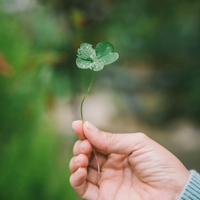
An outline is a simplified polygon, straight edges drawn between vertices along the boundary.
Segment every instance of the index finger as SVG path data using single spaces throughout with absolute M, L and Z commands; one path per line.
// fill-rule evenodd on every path
M 80 120 L 76 120 L 78 121 L 73 121 L 72 123 L 72 127 L 77 136 L 80 140 L 82 140 L 86 139 L 85 134 L 84 136 L 83 126 L 84 122 Z

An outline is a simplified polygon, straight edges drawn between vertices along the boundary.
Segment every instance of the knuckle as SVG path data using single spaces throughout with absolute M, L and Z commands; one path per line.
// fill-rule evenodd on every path
M 136 133 L 137 137 L 140 141 L 146 140 L 148 137 L 145 133 L 141 132 L 137 132 L 139 133 Z
M 136 134 L 135 149 L 138 149 L 136 150 L 144 148 L 147 144 L 147 142 L 149 139 L 149 138 L 145 133 L 139 132 L 137 133 Z

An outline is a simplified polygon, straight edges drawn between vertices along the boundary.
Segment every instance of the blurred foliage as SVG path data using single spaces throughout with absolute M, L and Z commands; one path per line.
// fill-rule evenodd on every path
M 85 1 L 71 1 L 55 0 L 57 1 L 40 0 L 44 5 L 48 5 L 58 17 L 62 16 L 68 27 L 67 33 L 73 35 L 72 41 L 76 48 L 78 43 L 85 42 L 96 44 L 100 41 L 107 40 L 114 44 L 116 50 L 120 55 L 119 65 L 138 70 L 141 65 L 141 63 L 151 70 L 153 74 L 148 80 L 139 81 L 136 89 L 129 90 L 125 80 L 124 82 L 123 91 L 127 97 L 127 102 L 131 101 L 134 106 L 130 102 L 128 106 L 132 109 L 132 113 L 143 120 L 150 123 L 159 125 L 166 124 L 174 119 L 182 117 L 190 119 L 198 124 L 200 116 L 200 90 L 198 86 L 200 72 L 199 68 L 200 64 L 200 59 L 199 55 L 200 51 L 200 26 L 199 22 L 200 18 L 200 4 L 198 0 L 193 1 L 187 0 L 167 1 L 150 0 L 134 1 L 129 0 L 125 2 L 118 0 L 102 1 L 98 0 L 83 2 Z M 148 100 L 141 105 L 134 100 L 140 96 L 145 96 L 147 92 L 153 93 L 154 99 L 159 99 L 159 103 L 154 106 L 148 104 Z M 129 76 L 129 70 L 125 69 L 128 74 L 123 76 L 124 80 L 129 77 L 131 81 L 135 78 Z M 113 80 L 113 87 L 120 91 L 120 89 Z M 67 66 L 72 66 L 70 61 Z M 71 50 L 71 58 L 74 56 Z M 103 79 L 106 74 L 102 74 Z
M 41 25 L 36 24 L 37 17 L 42 14 L 45 15 L 45 11 L 38 10 L 30 13 L 0 13 L 0 152 L 0 169 L 1 173 L 0 182 L 0 199 L 4 200 L 19 199 L 19 200 L 26 199 L 79 199 L 73 192 L 69 183 L 69 172 L 68 165 L 72 149 L 72 141 L 68 138 L 55 134 L 55 127 L 46 119 L 45 114 L 47 110 L 51 108 L 53 100 L 57 95 L 66 94 L 69 90 L 69 81 L 66 76 L 66 80 L 62 79 L 54 74 L 53 67 L 64 57 L 61 53 L 54 49 L 61 41 L 53 39 L 59 35 L 55 29 L 54 20 L 52 23 L 47 11 L 46 22 L 42 21 L 41 23 L 47 23 L 45 28 Z M 52 36 L 44 37 L 45 31 L 53 31 Z M 30 27 L 29 24 L 32 19 L 34 21 Z M 38 34 L 42 36 L 38 40 Z M 49 48 L 48 41 L 51 41 Z
M 119 54 L 120 58 L 115 69 L 111 68 L 99 74 L 97 79 L 102 87 L 111 87 L 124 96 L 130 113 L 149 123 L 162 125 L 180 117 L 187 118 L 198 123 L 200 118 L 200 55 L 200 2 L 187 0 L 168 1 L 148 0 L 129 0 L 125 1 L 115 0 L 103 1 L 99 0 L 85 1 L 52 0 L 24 1 L 0 0 L 0 148 L 1 152 L 0 159 L 1 163 L 0 168 L 1 172 L 0 183 L 0 200 L 13 199 L 78 199 L 70 187 L 68 179 L 69 177 L 68 164 L 71 153 L 72 146 L 70 137 L 66 137 L 56 134 L 55 128 L 51 120 L 45 120 L 45 116 L 53 108 L 57 97 L 63 96 L 69 99 L 68 103 L 74 107 L 76 96 L 88 86 L 88 80 L 92 74 L 88 71 L 80 70 L 75 66 L 76 52 L 82 42 L 87 42 L 95 45 L 102 41 L 108 41 L 112 43 Z M 106 84 L 108 79 L 112 84 Z
M 200 79 L 200 37 L 200 26 L 199 22 L 200 18 L 200 2 L 187 0 L 181 1 L 159 1 L 155 0 L 147 1 L 127 1 L 130 3 L 125 3 L 121 2 L 117 8 L 116 14 L 111 16 L 108 21 L 107 29 L 110 36 L 115 37 L 119 48 L 123 50 L 120 54 L 123 59 L 129 60 L 128 65 L 134 68 L 134 60 L 146 63 L 147 67 L 151 66 L 152 74 L 150 80 L 143 80 L 144 83 L 139 82 L 139 86 L 136 90 L 140 89 L 143 93 L 155 93 L 155 98 L 161 98 L 161 105 L 157 104 L 153 110 L 149 113 L 145 112 L 147 101 L 141 106 L 136 115 L 151 123 L 163 124 L 179 117 L 185 117 L 199 123 L 200 113 L 200 89 L 198 86 Z M 112 27 L 109 23 L 113 23 Z

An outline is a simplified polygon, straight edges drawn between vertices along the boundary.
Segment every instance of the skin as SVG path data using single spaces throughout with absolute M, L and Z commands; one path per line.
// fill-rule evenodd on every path
M 71 172 L 70 183 L 77 195 L 86 200 L 142 200 L 153 200 L 157 199 L 162 200 L 173 200 L 177 199 L 181 192 L 189 177 L 189 172 L 181 162 L 175 156 L 162 146 L 151 139 L 146 135 L 142 133 L 122 134 L 113 134 L 101 131 L 88 122 L 75 121 L 71 124 L 74 131 L 78 137 L 73 150 L 74 156 L 71 160 L 69 166 Z M 98 163 L 100 166 L 100 175 L 98 172 Z M 98 156 L 95 160 L 94 152 Z

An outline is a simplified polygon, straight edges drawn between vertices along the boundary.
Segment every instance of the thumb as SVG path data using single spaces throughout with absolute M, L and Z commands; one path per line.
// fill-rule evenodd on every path
M 89 122 L 85 122 L 83 126 L 84 133 L 86 138 L 90 141 L 92 145 L 102 152 L 106 154 L 112 153 L 129 155 L 130 154 L 134 151 L 140 149 L 145 146 L 145 142 L 148 138 L 145 134 L 141 133 L 123 134 L 116 133 L 114 134 L 107 132 L 102 131 L 97 128 Z

